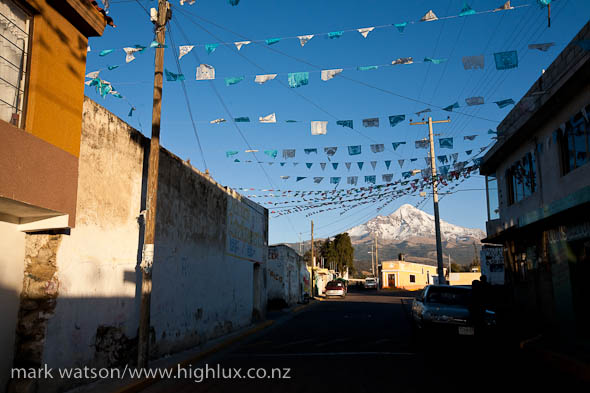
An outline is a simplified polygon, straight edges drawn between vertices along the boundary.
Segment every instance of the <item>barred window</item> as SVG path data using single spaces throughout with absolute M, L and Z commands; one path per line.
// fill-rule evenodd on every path
M 589 105 L 573 116 L 565 123 L 565 129 L 561 129 L 561 148 L 563 173 L 566 174 L 590 161 L 590 125 L 588 119 L 588 111 L 590 111 L 590 105 Z
M 508 205 L 519 202 L 533 194 L 536 190 L 536 162 L 534 154 L 527 153 L 523 158 L 512 165 L 506 172 L 506 177 L 508 193 Z
M 30 17 L 14 0 L 0 0 L 0 119 L 10 123 L 18 127 L 22 127 L 26 77 L 28 57 L 29 41 Z

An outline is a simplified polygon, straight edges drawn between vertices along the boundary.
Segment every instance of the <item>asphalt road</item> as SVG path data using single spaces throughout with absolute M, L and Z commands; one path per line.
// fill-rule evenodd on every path
M 523 355 L 521 351 L 498 342 L 489 345 L 480 343 L 469 337 L 415 338 L 409 316 L 410 294 L 397 292 L 351 291 L 345 299 L 332 299 L 312 305 L 300 312 L 281 318 L 271 327 L 202 362 L 187 367 L 188 372 L 194 373 L 207 367 L 217 372 L 219 367 L 234 378 L 211 378 L 213 371 L 209 371 L 209 378 L 197 383 L 194 379 L 172 379 L 161 381 L 145 390 L 150 393 L 173 392 L 312 392 L 316 393 L 357 392 L 420 392 L 437 388 L 441 391 L 466 392 L 515 389 L 544 391 L 555 383 L 565 383 L 564 377 L 542 367 L 539 363 Z M 267 378 L 244 378 L 249 368 L 265 369 L 258 374 Z M 236 371 L 239 367 L 242 378 L 237 378 Z M 275 378 L 268 377 L 274 370 Z M 285 378 L 276 378 L 280 374 Z

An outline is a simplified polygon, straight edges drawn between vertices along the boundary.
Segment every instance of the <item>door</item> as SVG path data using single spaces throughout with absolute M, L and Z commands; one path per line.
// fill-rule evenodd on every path
M 390 288 L 394 288 L 395 286 L 395 274 L 388 274 L 388 287 Z

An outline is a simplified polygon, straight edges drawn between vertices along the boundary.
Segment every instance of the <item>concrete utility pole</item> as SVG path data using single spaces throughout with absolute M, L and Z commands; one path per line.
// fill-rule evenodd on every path
M 431 117 L 428 117 L 428 122 L 410 122 L 410 125 L 423 125 L 428 124 L 429 130 L 430 153 L 431 163 L 431 170 L 433 193 L 433 197 L 435 221 L 436 242 L 437 248 L 437 272 L 440 285 L 445 283 L 443 263 L 442 246 L 441 240 L 440 221 L 438 201 L 438 191 L 437 187 L 438 183 L 436 171 L 435 156 L 432 124 L 441 123 L 449 123 L 451 119 L 443 120 L 433 121 Z
M 374 247 L 375 246 L 371 245 L 371 251 L 369 252 L 371 255 L 371 270 L 374 278 L 375 273 L 374 266 Z
M 163 79 L 164 48 L 165 38 L 165 27 L 169 17 L 169 3 L 164 0 L 158 0 L 158 14 L 155 23 L 156 40 L 160 45 L 156 48 L 155 59 L 152 123 L 152 131 L 148 169 L 148 178 L 146 202 L 145 228 L 141 267 L 142 271 L 141 300 L 138 340 L 138 367 L 145 368 L 148 364 L 149 354 L 150 314 L 152 283 L 152 273 L 154 250 L 159 164 L 159 154 L 160 148 L 159 144 Z
M 375 233 L 375 270 L 376 274 L 375 276 L 377 280 L 377 288 L 379 285 L 379 270 L 378 265 L 379 267 L 378 260 L 378 248 L 377 233 Z
M 314 281 L 315 255 L 314 257 L 314 238 L 313 236 L 314 224 L 312 219 L 311 224 L 311 267 L 310 288 L 310 294 L 312 298 L 313 298 L 315 294 Z

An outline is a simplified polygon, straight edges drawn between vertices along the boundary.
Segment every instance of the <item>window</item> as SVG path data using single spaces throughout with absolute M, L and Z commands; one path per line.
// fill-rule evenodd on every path
M 498 193 L 497 180 L 495 174 L 486 177 L 487 204 L 488 210 L 488 220 L 493 220 L 499 218 L 499 202 Z
M 411 283 L 415 283 L 415 275 L 411 275 L 410 274 L 409 279 Z
M 565 124 L 565 128 L 561 130 L 561 149 L 563 173 L 566 174 L 590 161 L 590 153 L 589 142 L 590 126 L 587 117 L 590 110 L 590 104 L 582 111 L 586 113 L 579 112 L 573 116 Z
M 528 152 L 523 158 L 515 163 L 509 168 L 506 171 L 506 177 L 508 193 L 508 204 L 513 204 L 519 202 L 533 194 L 536 189 L 536 163 L 535 156 Z
M 30 18 L 27 13 L 12 0 L 0 0 L 0 119 L 10 123 L 18 127 L 22 127 L 25 90 L 28 56 Z

